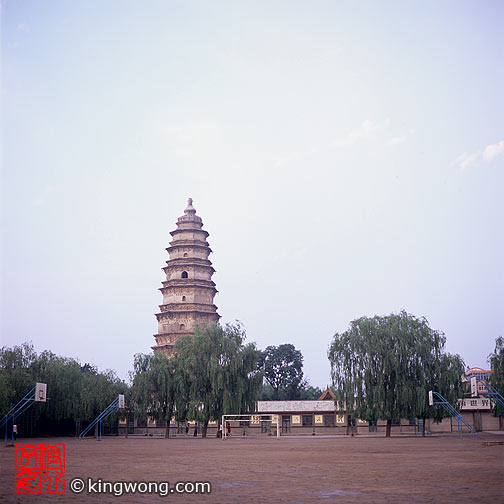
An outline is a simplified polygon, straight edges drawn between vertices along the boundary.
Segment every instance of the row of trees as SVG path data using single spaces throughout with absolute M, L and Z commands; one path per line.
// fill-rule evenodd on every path
M 149 416 L 158 422 L 167 423 L 174 417 L 179 421 L 196 420 L 201 424 L 204 437 L 210 420 L 219 420 L 224 413 L 247 413 L 255 410 L 256 400 L 317 399 L 323 390 L 309 386 L 303 375 L 301 353 L 289 344 L 268 347 L 262 352 L 252 343 L 246 343 L 245 332 L 239 324 L 223 326 L 215 325 L 197 331 L 194 337 L 184 337 L 177 342 L 175 355 L 169 358 L 159 354 L 136 354 L 129 387 L 111 371 L 101 372 L 89 364 L 82 365 L 74 359 L 57 356 L 47 350 L 38 355 L 30 344 L 0 349 L 0 411 L 5 412 L 38 381 L 48 383 L 50 400 L 36 409 L 37 423 L 48 434 L 79 432 L 85 423 L 93 419 L 119 393 L 125 394 L 131 411 L 138 418 Z M 365 317 L 352 321 L 348 330 L 335 335 L 328 353 L 333 383 L 339 407 L 352 415 L 368 421 L 387 419 L 387 437 L 394 418 L 442 418 L 442 409 L 428 406 L 428 390 L 438 391 L 453 405 L 464 395 L 463 382 L 464 364 L 460 356 L 444 352 L 446 339 L 443 333 L 431 329 L 426 320 L 403 312 L 397 315 Z M 504 339 L 500 336 L 489 359 L 493 371 L 492 384 L 504 395 Z M 504 415 L 504 411 L 496 410 L 495 414 Z
M 302 354 L 291 345 L 270 346 L 263 353 L 251 343 L 245 343 L 246 333 L 239 324 L 223 326 L 214 325 L 197 332 L 194 337 L 183 338 L 177 342 L 176 355 L 169 358 L 160 354 L 136 354 L 130 386 L 119 380 L 113 371 L 100 372 L 89 364 L 82 365 L 75 359 L 57 356 L 48 350 L 37 355 L 31 343 L 0 350 L 0 412 L 7 412 L 37 381 L 48 383 L 50 400 L 32 409 L 39 432 L 72 434 L 79 431 L 102 411 L 118 393 L 125 394 L 132 413 L 140 419 L 149 416 L 159 422 L 169 422 L 173 416 L 179 421 L 190 419 L 201 423 L 204 437 L 210 419 L 220 419 L 222 414 L 254 411 L 257 399 L 316 399 L 323 391 L 310 386 L 303 377 Z
M 47 350 L 37 354 L 31 344 L 25 343 L 19 346 L 0 349 L 0 410 L 3 414 L 18 402 L 33 386 L 37 382 L 48 383 L 48 401 L 30 409 L 30 414 L 35 416 L 37 429 L 35 433 L 59 434 L 79 432 L 83 424 L 97 416 L 111 400 L 114 396 L 127 391 L 127 385 L 120 380 L 113 371 L 98 372 L 96 368 L 89 364 L 82 365 L 74 359 L 58 356 Z

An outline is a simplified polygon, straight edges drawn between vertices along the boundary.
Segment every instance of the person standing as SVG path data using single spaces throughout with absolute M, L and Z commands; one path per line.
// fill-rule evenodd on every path
M 189 421 L 186 421 L 186 426 L 185 431 L 186 437 L 189 433 L 190 425 Z
M 230 436 L 231 434 L 231 427 L 230 422 L 227 422 L 227 435 Z
M 17 424 L 13 424 L 13 438 L 15 442 L 17 438 L 17 436 L 18 431 Z
M 194 427 L 194 432 L 193 437 L 197 437 L 198 433 L 198 424 L 199 423 L 195 422 Z

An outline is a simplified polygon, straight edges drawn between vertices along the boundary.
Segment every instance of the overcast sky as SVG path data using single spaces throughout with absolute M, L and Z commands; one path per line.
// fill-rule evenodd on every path
M 448 352 L 460 354 L 469 366 L 485 366 L 497 336 L 504 335 L 504 104 L 504 2 L 500 1 L 151 1 L 2 1 L 2 346 L 32 341 L 37 351 L 47 350 L 117 371 L 125 380 L 136 352 L 151 352 L 158 308 L 169 235 L 191 196 L 208 232 L 218 293 L 215 299 L 223 322 L 241 321 L 258 348 L 292 342 L 305 356 L 304 372 L 312 384 L 323 387 L 330 381 L 327 349 L 335 332 L 344 332 L 353 318 L 404 311 L 427 318 L 432 328 L 446 332 Z

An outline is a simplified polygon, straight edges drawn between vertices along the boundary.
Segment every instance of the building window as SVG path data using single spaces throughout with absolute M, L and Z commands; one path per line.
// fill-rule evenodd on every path
M 305 426 L 312 426 L 313 420 L 313 419 L 312 415 L 302 415 L 302 425 Z
M 179 328 L 180 330 L 184 330 L 185 329 L 185 325 L 184 324 L 180 324 Z
M 185 271 L 183 271 L 181 275 L 181 278 L 188 278 L 188 273 Z
M 324 424 L 324 426 L 328 426 L 333 427 L 334 425 L 334 414 L 324 414 L 323 418 Z
M 184 252 L 183 257 L 188 257 L 188 255 L 189 254 L 185 253 Z
M 185 302 L 186 300 L 186 296 L 182 296 L 182 301 Z

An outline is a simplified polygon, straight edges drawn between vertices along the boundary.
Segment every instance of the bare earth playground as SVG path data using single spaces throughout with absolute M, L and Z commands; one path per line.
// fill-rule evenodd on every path
M 66 446 L 66 493 L 61 495 L 49 494 L 26 495 L 16 494 L 14 488 L 14 448 L 1 448 L 0 453 L 2 502 L 147 502 L 172 501 L 176 502 L 241 503 L 384 502 L 418 503 L 483 502 L 504 502 L 504 454 L 503 435 L 486 433 L 482 438 L 466 436 L 461 440 L 456 436 L 404 437 L 381 438 L 360 436 L 310 437 L 259 438 L 203 439 L 181 438 L 174 439 L 105 437 L 101 442 L 91 439 L 80 441 L 74 438 L 34 439 L 30 442 L 64 442 Z M 180 481 L 207 481 L 211 483 L 211 493 L 202 495 L 174 494 L 162 497 L 155 494 L 104 495 L 74 494 L 69 490 L 69 481 L 77 478 L 110 481 L 169 481 L 171 486 Z

